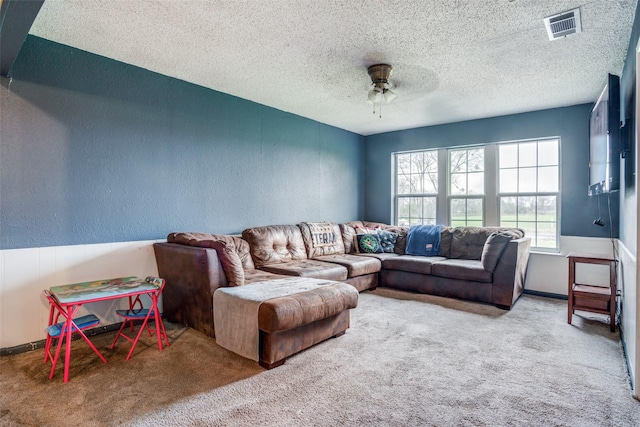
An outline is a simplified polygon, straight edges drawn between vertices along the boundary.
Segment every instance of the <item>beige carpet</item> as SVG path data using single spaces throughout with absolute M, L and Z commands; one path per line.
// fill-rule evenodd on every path
M 632 398 L 618 334 L 610 333 L 607 325 L 594 317 L 576 316 L 573 325 L 566 324 L 566 302 L 524 295 L 509 313 L 486 305 L 380 289 L 361 294 L 359 307 L 352 311 L 351 327 L 343 337 L 326 341 L 289 359 L 284 366 L 268 371 L 217 346 L 213 340 L 199 333 L 176 326 L 170 327 L 171 346 L 160 353 L 148 337 L 129 361 L 124 361 L 129 344 L 121 340 L 115 351 L 107 350 L 114 333 L 93 338 L 110 362 L 105 365 L 80 341 L 74 341 L 70 383 L 63 385 L 61 368 L 52 381 L 47 380 L 48 366 L 42 363 L 42 350 L 0 359 L 0 426 L 253 426 L 362 426 L 467 426 L 565 425 L 570 426 L 640 426 L 640 402 Z

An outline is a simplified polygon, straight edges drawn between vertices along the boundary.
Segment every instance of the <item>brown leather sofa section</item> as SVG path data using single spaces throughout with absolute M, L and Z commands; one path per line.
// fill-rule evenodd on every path
M 345 254 L 336 254 L 334 255 L 327 255 L 315 258 L 315 259 L 319 261 L 337 264 L 346 267 L 349 277 L 361 276 L 379 272 L 381 268 L 381 263 L 379 259 L 372 257 L 367 257 Z
M 348 276 L 347 268 L 337 264 L 327 263 L 315 260 L 308 260 L 306 259 L 293 262 L 287 262 L 263 265 L 260 269 L 273 273 L 291 276 L 306 277 L 329 280 L 342 281 L 346 280 Z
M 384 269 L 407 271 L 422 274 L 432 274 L 432 265 L 437 262 L 448 259 L 444 257 L 429 257 L 409 255 L 403 255 L 386 259 L 382 263 Z
M 166 318 L 172 322 L 182 324 L 214 337 L 213 315 L 213 294 L 217 288 L 227 286 L 227 281 L 215 250 L 172 243 L 154 243 L 154 249 L 159 276 L 165 279 L 166 283 L 162 297 L 163 312 Z
M 272 226 L 255 227 L 247 229 L 242 232 L 243 239 L 247 241 L 250 247 L 252 257 L 257 268 L 260 268 L 266 265 L 308 259 L 305 246 L 300 229 L 295 225 L 270 225 Z
M 358 293 L 356 289 L 349 285 L 342 283 L 322 287 L 286 296 L 270 299 L 261 304 L 258 311 L 258 324 L 260 330 L 271 333 L 284 331 L 308 324 L 323 319 L 334 316 L 342 312 L 356 307 L 358 302 Z
M 342 313 L 301 326 L 297 328 L 271 333 L 260 330 L 259 333 L 260 345 L 259 364 L 267 369 L 270 369 L 282 365 L 287 357 L 328 339 L 332 337 L 337 337 L 345 333 L 350 325 L 349 311 L 343 311 Z
M 478 282 L 484 282 L 491 283 L 493 279 L 493 274 L 483 268 L 481 261 L 477 260 L 457 259 L 448 259 L 435 262 L 432 266 L 432 275 L 437 276 L 455 279 Z

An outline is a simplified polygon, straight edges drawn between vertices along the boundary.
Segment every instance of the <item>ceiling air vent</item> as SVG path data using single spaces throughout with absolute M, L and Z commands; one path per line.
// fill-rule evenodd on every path
M 581 31 L 580 9 L 577 8 L 572 10 L 548 17 L 544 19 L 545 26 L 550 40 L 554 40 L 565 37 L 568 35 L 582 32 Z

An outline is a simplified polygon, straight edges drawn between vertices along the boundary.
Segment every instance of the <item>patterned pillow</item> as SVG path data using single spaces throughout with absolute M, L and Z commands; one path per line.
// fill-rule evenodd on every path
M 383 252 L 388 253 L 394 253 L 395 245 L 399 234 L 392 232 L 379 229 L 378 228 L 377 233 L 379 237 L 382 249 Z
M 376 234 L 357 234 L 356 237 L 358 251 L 361 253 L 383 253 L 382 244 L 381 246 L 380 237 Z
M 376 234 L 377 230 L 379 230 L 381 226 L 376 226 L 372 228 L 364 227 L 365 226 L 356 225 L 355 228 L 356 234 Z

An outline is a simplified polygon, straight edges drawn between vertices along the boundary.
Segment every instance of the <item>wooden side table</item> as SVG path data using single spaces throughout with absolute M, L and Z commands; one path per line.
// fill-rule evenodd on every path
M 571 324 L 574 311 L 578 310 L 610 315 L 610 331 L 615 333 L 616 314 L 616 268 L 617 260 L 611 256 L 602 254 L 570 252 L 567 256 L 569 263 L 568 294 L 568 323 Z M 585 284 L 579 284 L 575 282 L 576 263 L 609 265 L 610 269 L 610 280 L 609 287 L 597 286 Z

